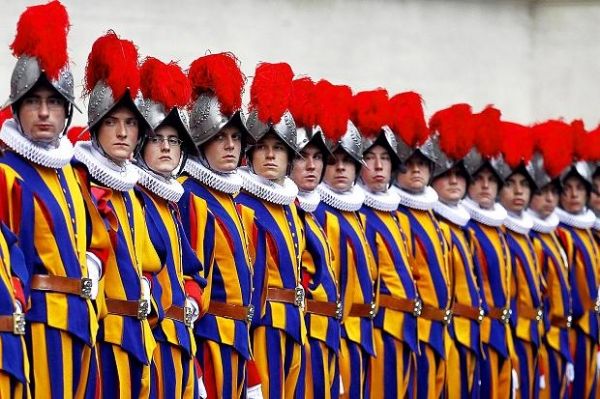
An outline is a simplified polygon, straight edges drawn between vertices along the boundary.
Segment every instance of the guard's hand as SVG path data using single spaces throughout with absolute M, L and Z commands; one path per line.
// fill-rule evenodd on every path
M 193 325 L 195 322 L 199 317 L 200 311 L 199 306 L 195 299 L 191 298 L 192 297 L 187 297 L 185 303 L 185 307 L 191 310 L 192 317 L 191 321 Z
M 94 300 L 97 298 L 98 292 L 99 280 L 102 273 L 102 264 L 99 258 L 94 254 L 90 252 L 86 252 L 86 260 L 88 276 L 92 283 L 90 295 L 91 299 Z
M 569 384 L 573 382 L 574 380 L 575 374 L 574 367 L 573 363 L 569 363 L 571 362 L 567 363 L 565 372 L 567 380 L 567 381 Z
M 261 384 L 260 384 L 249 387 L 248 386 L 247 393 L 247 399 L 263 399 L 262 391 L 261 388 Z
M 199 397 L 202 399 L 207 399 L 208 396 L 207 393 L 205 386 L 203 382 L 203 377 L 201 377 L 197 379 L 198 389 Z
M 512 395 L 513 399 L 515 399 L 517 396 L 517 392 L 519 388 L 519 377 L 517 371 L 514 369 L 513 368 L 511 373 L 512 379 Z

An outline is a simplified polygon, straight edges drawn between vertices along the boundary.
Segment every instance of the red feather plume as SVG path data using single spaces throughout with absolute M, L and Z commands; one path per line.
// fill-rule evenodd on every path
M 10 47 L 15 57 L 26 56 L 35 57 L 39 62 L 41 68 L 49 79 L 53 80 L 57 79 L 61 71 L 68 64 L 67 41 L 67 35 L 70 27 L 68 14 L 64 6 L 58 0 L 45 4 L 28 7 L 21 15 L 17 24 L 17 30 L 15 38 Z
M 362 135 L 368 138 L 376 138 L 381 131 L 382 127 L 386 124 L 390 117 L 388 93 L 385 89 L 375 89 L 377 90 L 359 92 L 352 97 L 351 110 L 351 118 Z
M 167 112 L 176 107 L 184 107 L 189 103 L 191 96 L 191 87 L 190 82 L 177 63 L 173 62 L 166 64 L 155 58 L 147 57 L 140 68 L 141 81 L 140 86 L 141 91 L 144 98 L 162 104 Z
M 405 92 L 393 96 L 389 101 L 390 111 L 389 126 L 396 135 L 403 140 L 406 145 L 413 148 L 422 145 L 429 138 L 429 133 L 425 119 L 423 109 L 422 98 L 418 93 L 412 92 Z
M 512 168 L 517 168 L 522 162 L 526 163 L 530 161 L 534 152 L 534 140 L 531 128 L 515 123 L 502 121 L 500 127 L 502 138 L 502 152 L 505 162 Z
M 3 125 L 6 120 L 13 118 L 12 107 L 8 106 L 0 110 L 0 127 Z
M 317 123 L 321 128 L 325 136 L 332 142 L 337 143 L 348 130 L 348 122 L 350 118 L 350 108 L 352 97 L 352 92 L 349 86 L 345 85 L 334 85 L 325 80 L 321 80 L 316 84 L 315 91 L 315 98 L 317 105 Z
M 226 115 L 232 115 L 237 111 L 241 109 L 243 89 L 246 79 L 240 68 L 238 59 L 231 53 L 218 53 L 216 54 L 210 54 L 199 58 L 192 62 L 188 72 L 188 76 L 192 86 L 194 101 L 201 93 L 212 93 L 218 98 L 221 112 Z
M 465 157 L 473 147 L 475 134 L 474 129 L 474 122 L 471 107 L 467 104 L 455 104 L 448 108 L 438 111 L 430 118 L 429 127 L 431 134 L 438 132 L 439 136 L 439 144 L 442 151 L 452 160 L 459 160 Z
M 591 130 L 587 135 L 586 140 L 587 144 L 590 149 L 590 153 L 588 155 L 587 161 L 594 162 L 600 162 L 600 124 L 595 129 Z
M 95 41 L 90 52 L 86 66 L 85 87 L 85 92 L 90 94 L 98 82 L 103 81 L 111 88 L 114 98 L 117 99 L 122 97 L 128 88 L 133 99 L 136 97 L 139 90 L 140 82 L 140 74 L 138 64 L 138 54 L 136 46 L 132 41 L 121 39 L 112 31 L 109 32 Z
M 67 136 L 70 141 L 74 144 L 78 142 L 79 141 L 87 141 L 91 140 L 90 134 L 86 127 L 82 126 L 73 126 L 68 129 Z M 85 133 L 83 133 L 84 131 L 85 129 Z
M 491 106 L 487 106 L 484 110 L 477 114 L 474 114 L 474 142 L 479 152 L 483 157 L 488 159 L 498 155 L 501 149 L 501 134 L 500 130 L 501 126 L 501 111 Z
M 262 63 L 257 66 L 250 91 L 250 111 L 258 111 L 258 119 L 264 123 L 278 123 L 290 104 L 293 74 L 292 68 L 286 63 Z
M 295 79 L 292 83 L 292 95 L 289 109 L 298 127 L 304 127 L 308 128 L 314 126 L 317 122 L 315 95 L 315 83 L 308 77 Z
M 587 160 L 592 158 L 595 150 L 588 145 L 588 133 L 585 128 L 584 124 L 582 120 L 573 120 L 570 125 L 572 130 L 572 135 L 574 143 L 574 151 L 573 153 L 575 160 Z
M 574 144 L 571 126 L 562 121 L 556 120 L 550 120 L 535 125 L 531 128 L 534 136 L 535 147 L 543 157 L 544 161 L 544 168 L 547 174 L 552 178 L 558 177 L 563 170 L 572 163 L 573 156 Z

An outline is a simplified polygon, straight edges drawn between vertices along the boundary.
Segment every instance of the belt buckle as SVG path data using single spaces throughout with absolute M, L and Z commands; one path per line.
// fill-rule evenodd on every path
M 510 322 L 510 318 L 512 314 L 512 310 L 509 308 L 505 308 L 502 310 L 502 314 L 501 319 L 505 324 L 508 324 Z
M 479 309 L 479 314 L 477 318 L 478 323 L 482 323 L 483 319 L 484 319 L 485 313 L 484 309 L 481 306 L 477 309 Z
M 445 308 L 443 322 L 445 325 L 449 325 L 450 324 L 452 320 L 453 314 L 452 310 L 449 308 L 447 308 L 446 310 Z
M 299 285 L 295 287 L 295 296 L 294 305 L 300 308 L 300 309 L 304 309 L 305 305 L 305 291 L 303 285 Z
M 15 312 L 14 314 L 13 312 L 13 334 L 18 335 L 25 335 L 25 330 L 26 324 L 25 315 L 26 314 L 18 312 L 20 313 Z
M 536 321 L 539 322 L 542 320 L 543 315 L 543 311 L 541 307 L 538 307 L 536 313 Z
M 335 316 L 337 320 L 341 320 L 343 316 L 343 308 L 342 304 L 340 300 L 336 301 L 336 309 Z
M 247 323 L 251 323 L 255 313 L 255 309 L 254 305 L 250 304 L 249 306 L 248 304 L 246 319 Z
M 189 306 L 184 306 L 184 324 L 188 327 L 190 328 L 193 327 L 193 322 L 192 322 L 194 314 L 194 313 L 193 309 Z
M 91 299 L 92 289 L 93 284 L 92 279 L 91 279 L 87 277 L 82 277 L 80 281 L 80 297 L 84 298 L 85 299 Z
M 139 299 L 138 301 L 138 305 L 137 318 L 140 320 L 144 320 L 146 319 L 148 314 L 149 314 L 149 301 L 145 299 Z
M 376 314 L 376 305 L 374 301 L 370 303 L 369 317 L 371 320 L 375 318 Z
M 420 298 L 416 298 L 414 302 L 414 308 L 413 313 L 414 317 L 420 317 L 422 313 L 423 305 L 422 300 L 421 302 Z

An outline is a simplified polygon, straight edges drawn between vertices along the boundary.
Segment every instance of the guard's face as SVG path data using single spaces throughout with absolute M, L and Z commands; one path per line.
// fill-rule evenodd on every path
M 155 131 L 154 135 L 150 136 L 144 146 L 143 153 L 143 158 L 148 167 L 159 174 L 167 176 L 172 174 L 179 164 L 181 157 L 181 147 L 182 141 L 179 139 L 177 130 L 171 126 L 162 126 Z
M 505 183 L 500 190 L 499 200 L 502 206 L 509 211 L 517 214 L 523 211 L 529 203 L 531 195 L 531 189 L 529 180 L 521 173 L 514 173 L 507 178 Z
M 560 196 L 560 206 L 567 212 L 575 214 L 582 212 L 586 204 L 587 194 L 586 187 L 582 179 L 574 176 L 570 176 L 565 181 Z
M 487 167 L 483 168 L 474 175 L 472 181 L 468 187 L 468 196 L 483 209 L 492 209 L 495 203 L 498 190 L 498 182 L 497 178 L 491 170 Z
M 313 191 L 319 183 L 323 171 L 324 163 L 322 151 L 316 146 L 312 144 L 309 144 L 301 151 L 300 156 L 296 156 L 294 160 L 290 177 L 296 184 L 300 190 L 308 192 Z
M 368 150 L 364 155 L 364 160 L 366 164 L 366 167 L 361 168 L 361 179 L 371 192 L 384 192 L 388 189 L 391 177 L 392 163 L 388 150 L 380 145 L 375 145 Z
M 540 218 L 544 219 L 551 215 L 555 209 L 558 204 L 559 197 L 559 193 L 558 189 L 555 184 L 549 183 L 543 187 L 543 188 L 532 195 L 531 201 L 529 206 Z
M 345 192 L 349 190 L 353 187 L 356 177 L 356 165 L 353 159 L 343 150 L 337 150 L 334 154 L 333 163 L 327 165 L 325 171 L 324 180 L 326 184 L 334 190 L 340 192 Z
M 599 214 L 600 212 L 600 176 L 598 176 L 593 179 L 593 188 L 590 198 L 589 205 L 592 210 L 597 214 Z
M 431 175 L 430 164 L 428 160 L 423 155 L 416 151 L 404 164 L 404 168 L 398 173 L 397 180 L 399 186 L 403 189 L 410 192 L 417 193 L 422 193 L 429 181 Z
M 288 163 L 288 151 L 283 141 L 273 134 L 269 133 L 256 143 L 252 152 L 252 166 L 256 174 L 264 178 L 280 183 L 282 183 L 286 175 Z
M 56 140 L 64 129 L 66 122 L 66 101 L 57 91 L 46 86 L 41 86 L 28 93 L 22 100 L 18 112 L 18 116 L 24 134 L 29 138 L 35 141 L 46 142 L 48 143 Z
M 109 157 L 118 163 L 131 159 L 138 140 L 139 128 L 139 122 L 134 113 L 126 107 L 119 107 L 107 115 L 100 123 L 97 136 L 99 145 Z
M 234 171 L 238 166 L 241 154 L 242 140 L 242 135 L 239 128 L 235 126 L 227 126 L 222 129 L 218 133 L 202 146 L 202 150 L 209 166 L 214 170 L 225 173 Z
M 454 167 L 433 180 L 432 186 L 437 193 L 441 201 L 448 204 L 456 204 L 463 198 L 466 192 L 467 181 L 464 175 L 458 167 Z

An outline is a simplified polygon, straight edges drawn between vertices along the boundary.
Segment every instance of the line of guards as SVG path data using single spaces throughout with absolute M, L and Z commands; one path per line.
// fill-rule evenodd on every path
M 437 398 L 504 397 L 595 398 L 597 394 L 599 252 L 600 223 L 592 210 L 600 210 L 600 177 L 596 177 L 600 131 L 587 133 L 579 122 L 546 121 L 530 128 L 501 120 L 499 110 L 489 107 L 476 114 L 464 103 L 436 112 L 426 125 L 420 97 L 411 91 L 389 98 L 384 89 L 352 94 L 350 87 L 295 77 L 288 64 L 259 64 L 251 86 L 248 120 L 241 111 L 245 79 L 232 53 L 210 54 L 193 61 L 186 76 L 178 66 L 147 57 L 140 66 L 135 45 L 110 32 L 95 41 L 86 66 L 85 89 L 88 98 L 88 127 L 67 131 L 75 104 L 66 48 L 69 20 L 65 7 L 55 1 L 27 9 L 21 16 L 11 48 L 18 60 L 13 73 L 7 118 L 0 131 L 0 214 L 2 233 L 0 244 L 0 397 L 5 398 L 267 398 Z

